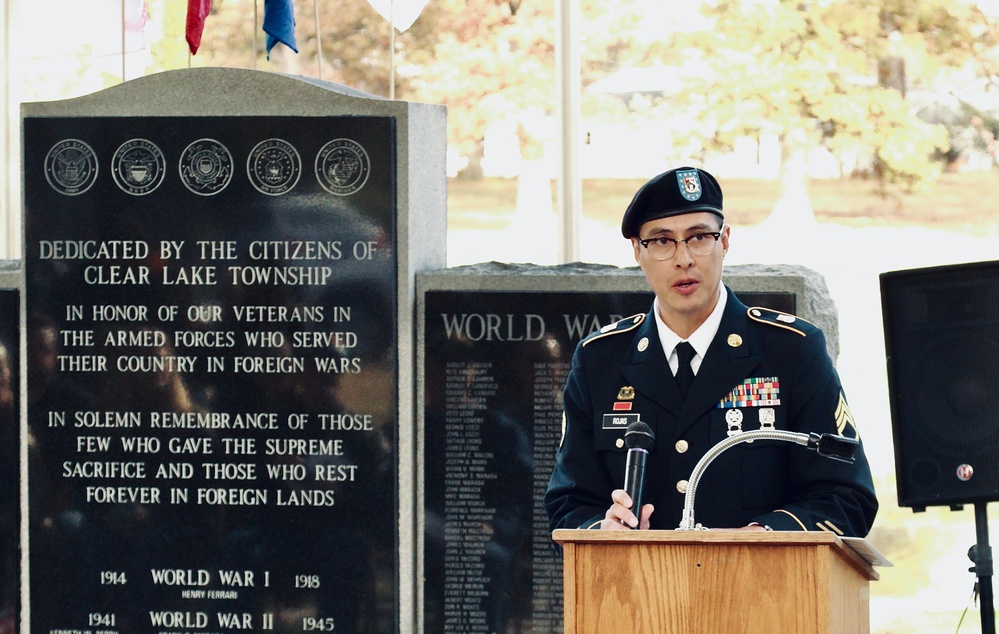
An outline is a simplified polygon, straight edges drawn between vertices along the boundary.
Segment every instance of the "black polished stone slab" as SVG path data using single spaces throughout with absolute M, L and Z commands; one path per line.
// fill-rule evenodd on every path
M 28 324 L 29 507 L 31 631 L 145 632 L 162 631 L 393 632 L 398 622 L 397 359 L 397 264 L 395 120 L 387 116 L 241 117 L 26 117 L 24 123 L 26 309 Z
M 562 562 L 550 535 L 543 500 L 561 433 L 562 393 L 576 343 L 588 334 L 623 317 L 649 311 L 653 295 L 646 291 L 519 290 L 477 291 L 474 273 L 451 286 L 466 286 L 459 290 L 426 289 L 423 300 L 424 444 L 424 631 L 476 633 L 509 632 L 559 632 L 563 631 Z M 744 302 L 794 313 L 796 295 L 780 292 L 737 292 Z M 575 285 L 578 290 L 589 286 L 583 277 Z M 531 287 L 544 286 L 532 279 Z

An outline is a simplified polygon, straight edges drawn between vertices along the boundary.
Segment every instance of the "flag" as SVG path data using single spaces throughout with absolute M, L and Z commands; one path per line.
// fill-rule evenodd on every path
M 125 20 L 126 52 L 138 50 L 146 49 L 145 30 L 148 20 L 147 4 L 145 0 L 132 0 L 126 7 Z
M 403 32 L 412 26 L 430 0 L 368 0 L 369 4 L 385 19 L 389 21 L 399 32 Z
M 264 0 L 264 15 L 262 27 L 266 34 L 266 44 L 267 58 L 269 59 L 271 49 L 279 42 L 287 46 L 297 53 L 298 51 L 294 33 L 295 22 L 293 14 L 292 0 Z
M 84 36 L 78 35 L 68 38 L 77 45 L 87 42 L 92 43 L 92 53 L 94 57 L 120 57 L 123 53 L 129 54 L 147 50 L 145 30 L 147 15 L 145 0 L 92 0 L 86 4 L 85 11 L 77 15 L 67 11 L 63 17 L 67 26 L 76 27 L 84 23 L 89 25 Z M 59 50 L 46 46 L 47 51 Z M 124 39 L 124 49 L 121 47 Z
M 200 45 L 205 21 L 211 10 L 211 0 L 188 0 L 188 7 L 186 23 L 186 39 L 189 46 L 190 54 L 195 55 Z

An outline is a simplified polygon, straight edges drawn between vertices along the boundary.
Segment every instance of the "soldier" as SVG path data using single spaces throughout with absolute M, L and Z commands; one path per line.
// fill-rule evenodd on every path
M 632 242 L 635 258 L 656 296 L 650 311 L 610 325 L 579 342 L 564 393 L 564 430 L 545 500 L 551 528 L 676 529 L 680 524 L 688 478 L 701 456 L 731 433 L 761 429 L 858 437 L 855 425 L 821 330 L 800 318 L 768 309 L 747 307 L 722 283 L 723 261 L 729 247 L 731 226 L 724 224 L 721 189 L 714 177 L 699 168 L 683 167 L 658 175 L 640 188 L 625 213 L 621 233 Z M 878 509 L 870 469 L 861 443 L 856 449 L 854 464 L 825 459 L 797 444 L 775 440 L 757 440 L 725 450 L 705 471 L 697 491 L 696 519 L 706 527 L 748 530 L 824 530 L 847 536 L 866 537 Z M 625 428 L 636 419 L 650 426 L 656 441 L 648 456 L 645 487 L 640 514 L 622 487 L 626 465 Z

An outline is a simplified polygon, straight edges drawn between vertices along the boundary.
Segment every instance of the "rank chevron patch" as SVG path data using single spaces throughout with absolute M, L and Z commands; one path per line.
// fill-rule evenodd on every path
M 858 438 L 859 434 L 854 418 L 845 398 L 844 394 L 841 389 L 839 397 L 839 401 L 834 415 L 838 434 L 843 435 L 847 425 L 852 426 Z

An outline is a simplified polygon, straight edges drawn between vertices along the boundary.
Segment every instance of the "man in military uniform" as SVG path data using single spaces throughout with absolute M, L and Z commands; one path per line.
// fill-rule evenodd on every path
M 624 215 L 621 229 L 656 296 L 650 313 L 626 318 L 584 339 L 578 344 L 564 394 L 564 430 L 545 500 L 551 528 L 676 529 L 680 524 L 688 478 L 700 458 L 720 441 L 737 432 L 766 429 L 858 436 L 839 378 L 828 355 L 824 335 L 817 327 L 793 315 L 743 305 L 721 281 L 731 228 L 724 223 L 721 188 L 709 172 L 685 166 L 657 176 L 639 189 Z M 854 464 L 827 459 L 792 442 L 760 439 L 737 445 L 719 455 L 702 474 L 695 504 L 697 522 L 708 528 L 755 530 L 822 530 L 848 536 L 866 536 L 879 507 L 862 443 L 856 448 Z M 650 426 L 656 441 L 648 455 L 642 509 L 638 514 L 623 486 L 628 451 L 623 438 L 628 425 L 637 420 Z

